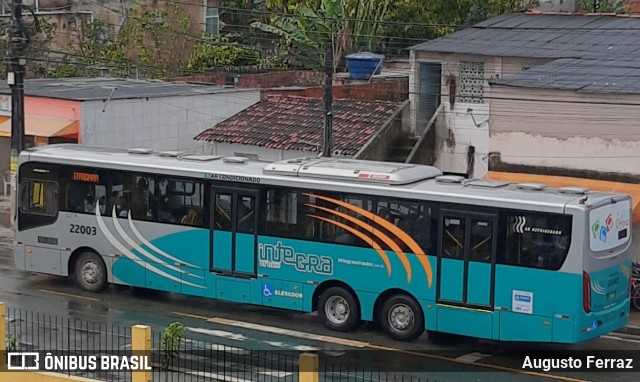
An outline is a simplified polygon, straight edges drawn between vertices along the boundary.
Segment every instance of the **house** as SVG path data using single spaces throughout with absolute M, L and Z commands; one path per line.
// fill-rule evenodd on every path
M 318 155 L 321 150 L 325 114 L 322 100 L 318 98 L 292 96 L 272 94 L 263 96 L 261 101 L 231 117 L 213 126 L 195 137 L 195 140 L 211 142 L 211 153 L 217 155 L 239 155 L 270 161 L 280 160 L 312 155 Z M 400 115 L 408 103 L 385 101 L 362 101 L 338 99 L 333 101 L 333 127 L 332 152 L 333 156 L 353 157 L 363 157 L 367 155 L 376 155 L 374 151 L 382 149 L 372 143 L 380 138 L 380 133 L 394 124 L 402 129 Z
M 633 104 L 635 82 L 633 61 L 640 55 L 640 43 L 635 32 L 640 26 L 640 19 L 632 16 L 544 14 L 539 12 L 498 16 L 456 33 L 411 47 L 412 74 L 410 83 L 413 127 L 419 135 L 434 130 L 435 164 L 444 171 L 482 178 L 490 169 L 491 159 L 513 164 L 591 170 L 637 172 L 640 167 L 629 158 L 640 136 L 631 133 L 636 132 Z M 616 156 L 603 152 L 605 148 L 616 151 Z
M 496 17 L 459 32 L 415 46 L 410 51 L 414 69 L 412 76 L 414 127 L 435 132 L 436 164 L 444 171 L 511 182 L 541 182 L 551 186 L 581 186 L 595 190 L 624 192 L 632 195 L 634 202 L 634 222 L 640 224 L 640 113 L 637 109 L 640 104 L 640 17 L 633 15 L 600 15 L 551 14 L 531 11 L 523 14 L 509 14 Z M 635 229 L 635 239 L 640 239 L 640 230 Z M 426 126 L 429 119 L 441 122 Z
M 60 50 L 72 43 L 77 43 L 78 37 L 82 38 L 85 26 L 97 20 L 101 22 L 104 27 L 103 38 L 115 36 L 126 20 L 131 18 L 131 10 L 146 7 L 150 9 L 167 11 L 170 18 L 174 6 L 179 5 L 183 9 L 181 14 L 174 17 L 182 18 L 183 14 L 189 17 L 192 28 L 191 35 L 198 37 L 204 34 L 211 36 L 218 35 L 220 27 L 219 0 L 183 0 L 179 2 L 160 0 L 101 0 L 97 1 L 89 0 L 23 0 L 24 4 L 33 7 L 35 14 L 40 18 L 52 24 L 54 28 L 52 32 L 53 40 L 49 48 L 54 51 Z M 11 9 L 5 1 L 0 6 L 0 19 L 9 22 Z M 29 12 L 23 11 L 23 17 L 29 18 Z M 165 21 L 158 18 L 159 23 Z
M 131 80 L 108 78 L 73 78 L 69 79 L 34 79 L 25 81 L 25 124 L 26 144 L 30 146 L 58 142 L 76 142 L 89 145 L 127 147 L 144 147 L 156 150 L 175 150 L 201 152 L 204 144 L 193 141 L 193 136 L 203 131 L 217 121 L 222 121 L 259 101 L 260 91 L 253 89 L 239 89 L 216 86 L 165 82 L 156 80 Z M 0 88 L 0 122 L 0 151 L 4 157 L 0 159 L 0 174 L 5 172 L 9 164 L 11 124 L 10 88 L 4 83 Z
M 210 142 L 210 151 L 217 155 L 243 155 L 268 160 L 278 160 L 307 155 L 318 155 L 322 144 L 321 139 L 324 126 L 323 85 L 326 75 L 317 72 L 300 70 L 259 72 L 215 70 L 206 76 L 178 78 L 179 80 L 196 83 L 213 83 L 241 88 L 248 87 L 262 89 L 261 101 L 228 120 L 215 125 L 194 139 Z M 335 155 L 375 160 L 388 160 L 404 162 L 411 153 L 415 139 L 409 128 L 409 110 L 408 95 L 409 71 L 399 63 L 393 63 L 393 67 L 383 67 L 380 74 L 364 81 L 351 79 L 348 73 L 334 74 L 332 87 L 334 115 L 333 121 L 334 147 Z

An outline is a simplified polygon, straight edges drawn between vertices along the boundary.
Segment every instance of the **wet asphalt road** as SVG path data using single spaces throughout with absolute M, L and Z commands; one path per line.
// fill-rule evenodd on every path
M 365 325 L 353 333 L 335 333 L 324 328 L 315 314 L 304 314 L 260 307 L 247 306 L 212 300 L 118 286 L 111 286 L 99 295 L 82 292 L 74 283 L 64 278 L 18 272 L 14 269 L 10 239 L 0 236 L 0 299 L 9 309 L 10 322 L 21 327 L 23 347 L 48 347 L 55 335 L 54 325 L 37 325 L 37 329 L 28 326 L 36 313 L 36 322 L 87 322 L 87 332 L 97 331 L 95 327 L 125 333 L 131 325 L 143 323 L 151 325 L 154 331 L 160 331 L 171 322 L 178 321 L 187 326 L 187 337 L 238 351 L 242 349 L 285 351 L 310 351 L 319 353 L 323 362 L 328 362 L 334 370 L 342 365 L 359 366 L 367 368 L 445 381 L 548 381 L 552 380 L 635 381 L 640 380 L 640 337 L 618 333 L 583 344 L 573 345 L 542 345 L 501 343 L 451 336 L 430 340 L 426 334 L 412 343 L 401 343 L 389 339 L 372 324 Z M 543 376 L 537 373 L 521 374 L 524 356 L 538 354 L 531 351 L 534 347 L 545 352 L 566 351 L 563 356 L 584 356 L 602 351 L 624 351 L 624 357 L 634 357 L 638 372 L 552 372 Z M 126 348 L 128 339 L 124 334 L 117 346 Z M 468 364 L 446 361 L 450 358 L 472 362 Z M 78 337 L 80 341 L 96 341 Z M 608 353 L 618 357 L 621 353 Z M 345 379 L 339 376 L 331 380 Z

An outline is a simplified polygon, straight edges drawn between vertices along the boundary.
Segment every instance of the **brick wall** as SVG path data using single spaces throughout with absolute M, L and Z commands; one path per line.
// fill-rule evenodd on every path
M 408 78 L 403 80 L 362 84 L 338 85 L 333 85 L 333 99 L 339 99 L 364 100 L 369 101 L 380 100 L 401 102 L 408 99 Z M 262 99 L 270 95 L 297 96 L 315 98 L 322 98 L 323 94 L 323 88 L 319 86 L 296 89 L 276 89 L 264 90 L 262 93 Z
M 627 0 L 627 4 L 632 13 L 640 13 L 640 0 Z
M 322 84 L 324 80 L 324 74 L 319 72 L 299 70 L 261 73 L 236 73 L 219 70 L 203 76 L 181 77 L 171 79 L 175 81 L 180 81 L 204 83 L 214 84 L 219 86 L 228 85 L 243 88 L 269 88 L 290 86 L 317 86 Z
M 193 83 L 198 83 L 234 86 L 240 88 L 253 88 L 264 89 L 262 98 L 271 95 L 295 96 L 317 98 L 322 98 L 323 92 L 324 74 L 318 72 L 297 70 L 299 71 L 291 71 L 260 73 L 228 73 L 223 71 L 211 73 L 210 75 L 173 78 L 172 81 L 183 81 Z M 356 83 L 342 82 L 338 79 L 334 79 L 333 94 L 334 99 L 375 100 L 381 100 L 401 102 L 408 99 L 409 80 L 408 77 L 368 83 Z

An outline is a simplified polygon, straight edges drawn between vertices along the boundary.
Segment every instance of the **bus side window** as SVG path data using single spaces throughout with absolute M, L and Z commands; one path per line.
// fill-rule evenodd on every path
M 166 223 L 173 223 L 205 228 L 208 224 L 208 213 L 204 208 L 204 200 L 205 194 L 203 182 L 196 180 L 165 177 L 159 177 L 155 193 L 152 204 L 155 207 L 157 200 L 157 218 L 159 222 Z
M 513 214 L 508 216 L 507 223 L 504 258 L 499 262 L 506 264 L 553 270 L 560 269 L 568 253 L 571 239 L 571 217 L 564 215 L 553 215 L 529 214 Z
M 32 214 L 52 216 L 57 215 L 58 209 L 58 184 L 53 182 L 26 181 L 22 183 L 21 186 L 20 204 L 22 212 Z
M 309 203 L 309 196 L 303 195 L 303 192 L 295 190 L 268 188 L 265 197 L 266 209 L 265 234 L 287 238 L 304 239 L 312 239 L 314 235 L 314 222 L 306 215 L 314 212 L 313 210 L 304 204 Z
M 62 191 L 61 210 L 79 213 L 94 213 L 98 202 L 100 205 L 100 212 L 104 214 L 108 211 L 107 206 L 107 191 L 108 177 L 106 171 L 92 168 L 70 166 L 62 168 L 60 178 Z

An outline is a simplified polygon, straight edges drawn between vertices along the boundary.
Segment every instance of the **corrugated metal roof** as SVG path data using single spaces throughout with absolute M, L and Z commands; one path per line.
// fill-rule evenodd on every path
M 464 30 L 414 46 L 410 49 L 418 51 L 508 57 L 520 57 L 558 59 L 550 63 L 532 68 L 520 73 L 509 75 L 490 82 L 498 85 L 538 88 L 571 90 L 579 92 L 594 93 L 640 94 L 640 54 L 640 19 L 635 17 L 532 14 L 504 14 L 482 22 Z
M 612 53 L 634 52 L 640 50 L 640 40 L 637 35 L 640 30 L 640 19 L 610 16 L 508 14 L 490 19 L 458 32 L 413 46 L 411 50 L 431 52 L 477 54 L 491 56 L 536 57 L 546 58 L 563 57 L 580 57 Z
M 24 95 L 31 96 L 64 99 L 80 101 L 129 99 L 152 98 L 201 95 L 229 92 L 246 91 L 245 89 L 236 89 L 217 86 L 167 82 L 158 80 L 141 80 L 110 78 L 64 78 L 60 79 L 34 79 L 24 80 Z M 11 90 L 5 82 L 0 84 L 0 94 L 11 94 Z
M 547 64 L 535 67 L 519 73 L 507 76 L 503 78 L 490 81 L 491 85 L 517 86 L 517 87 L 570 90 L 582 93 L 640 94 L 640 62 L 634 61 L 628 57 L 611 60 L 583 58 L 575 59 L 560 59 Z

